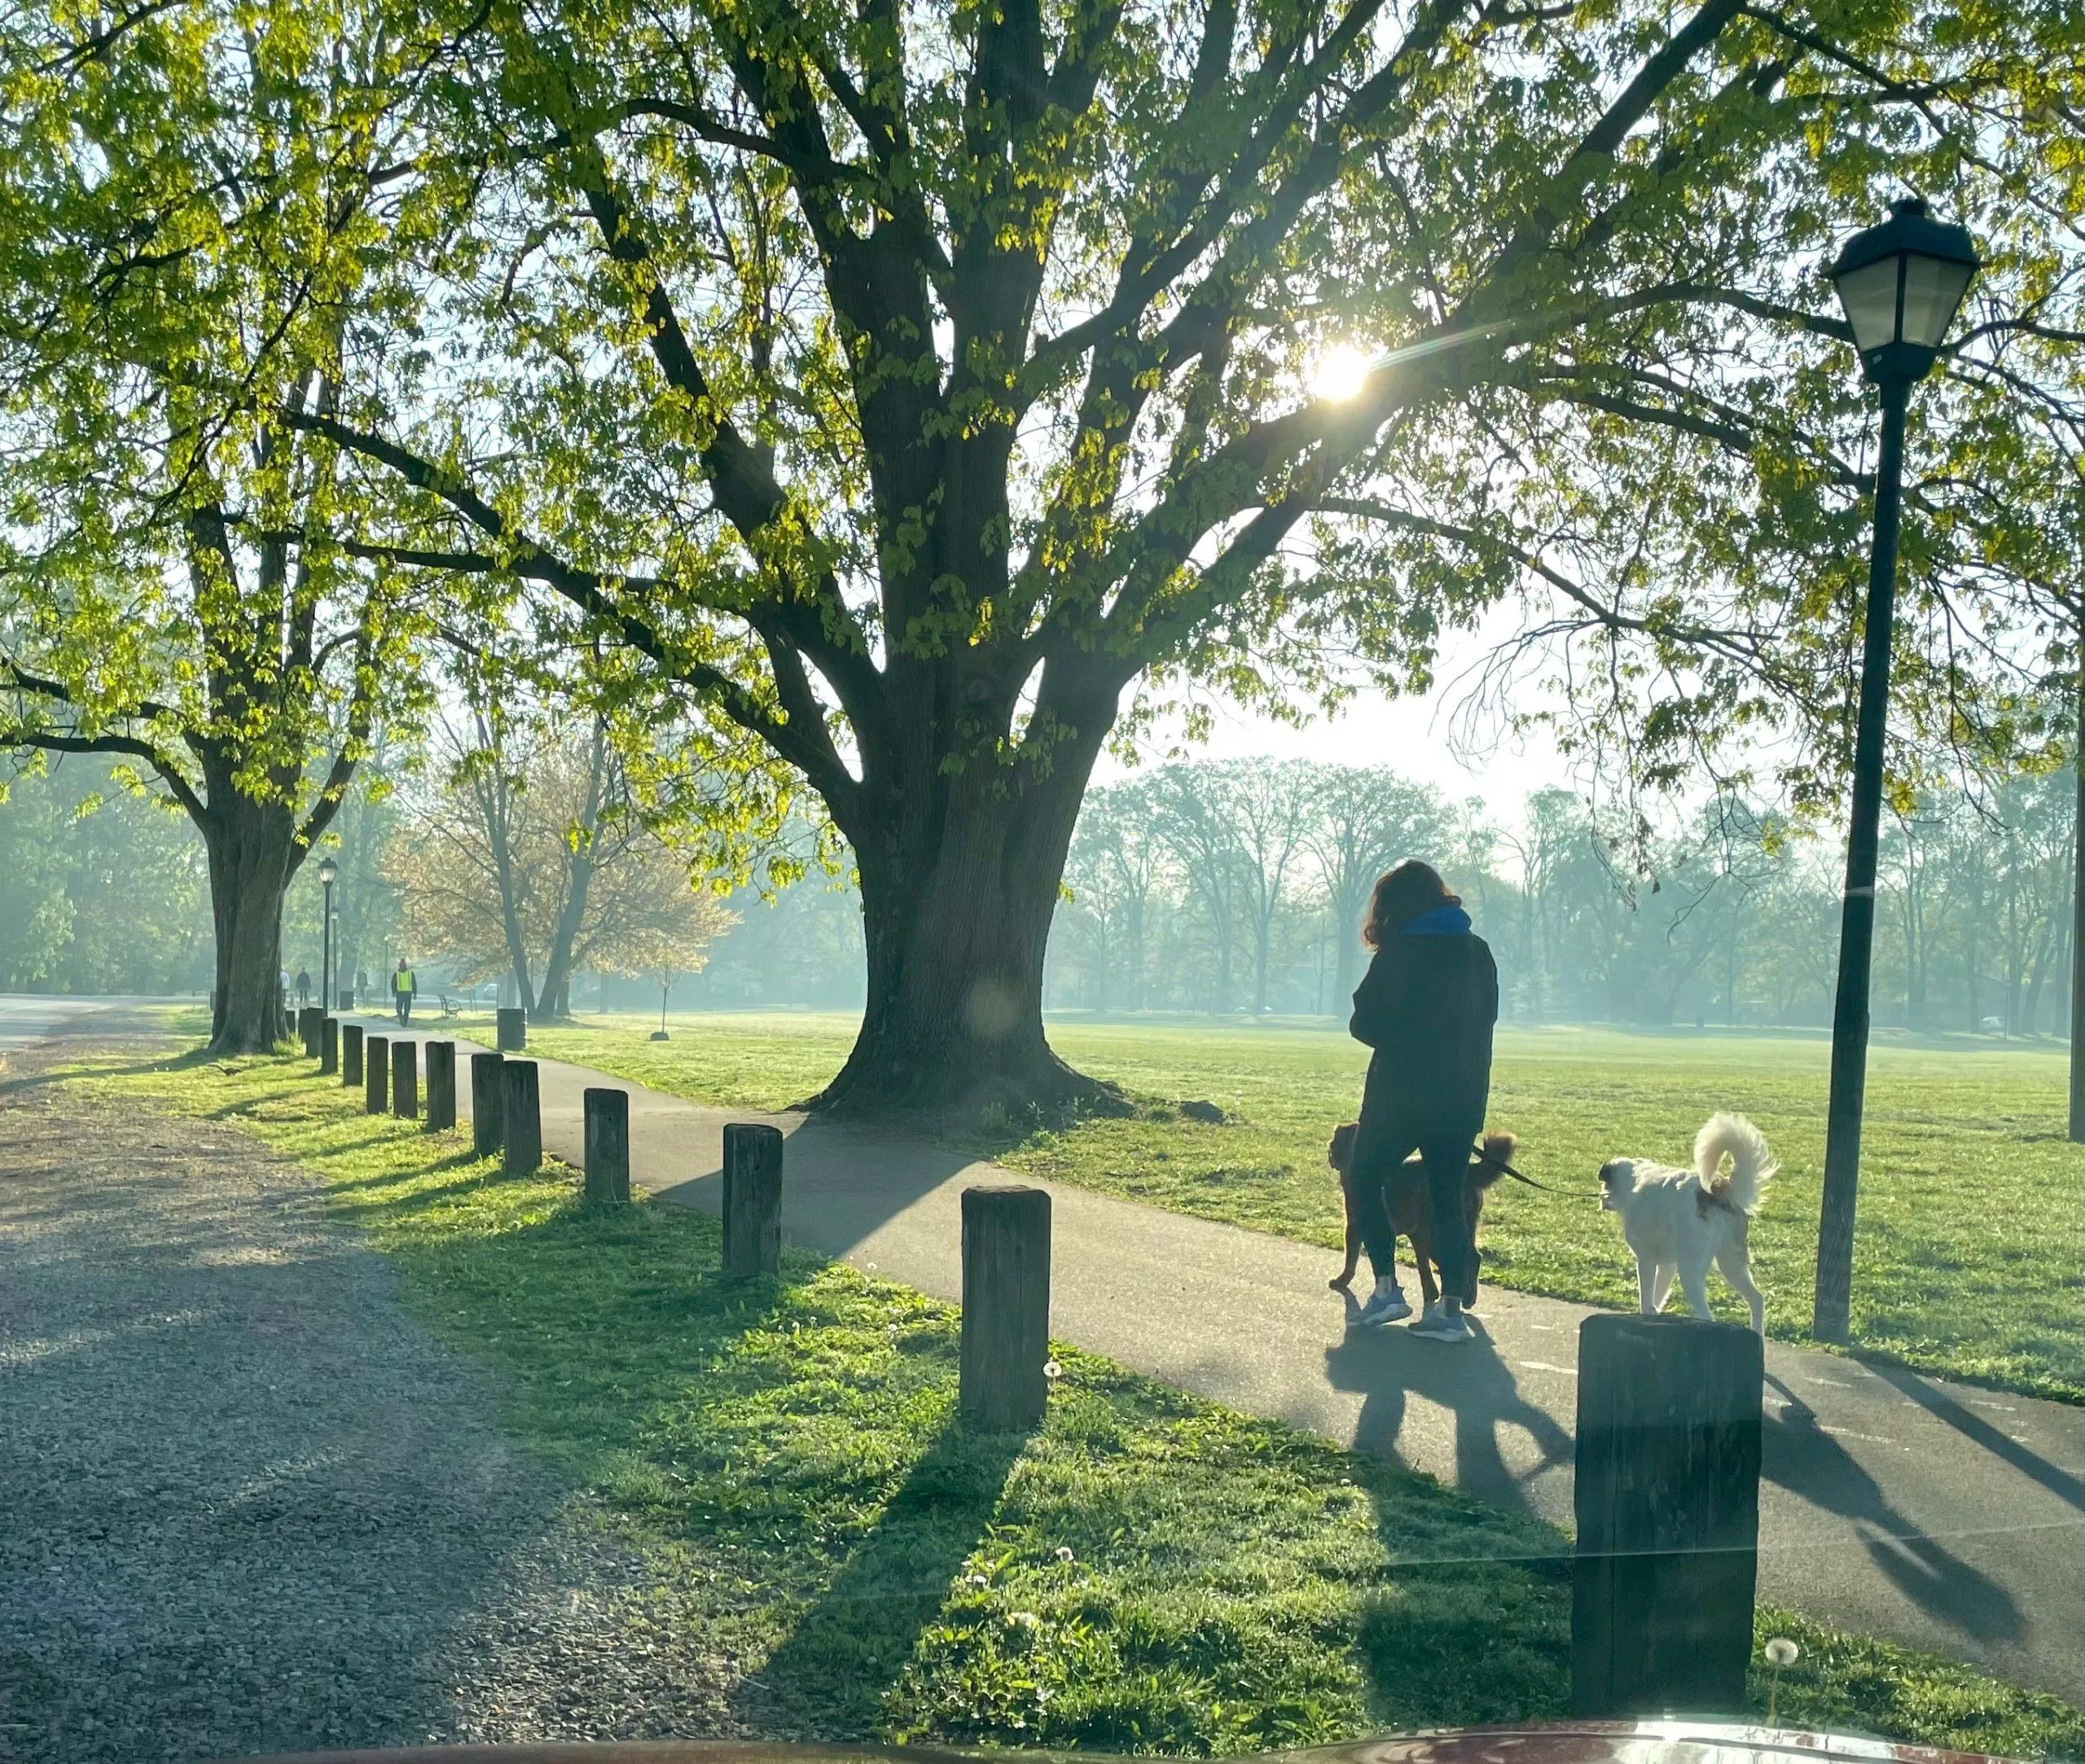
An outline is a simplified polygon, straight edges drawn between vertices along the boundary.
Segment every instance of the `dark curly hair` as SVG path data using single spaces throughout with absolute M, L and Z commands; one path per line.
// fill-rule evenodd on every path
M 1420 915 L 1445 905 L 1460 905 L 1460 897 L 1450 892 L 1438 872 L 1424 861 L 1407 858 L 1380 877 L 1374 885 L 1368 914 L 1362 930 L 1363 942 L 1372 950 L 1380 948 L 1382 938 Z

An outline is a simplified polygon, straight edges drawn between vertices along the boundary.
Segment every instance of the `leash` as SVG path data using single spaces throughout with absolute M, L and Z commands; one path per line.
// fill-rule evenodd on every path
M 1472 1155 L 1477 1161 L 1499 1169 L 1508 1175 L 1530 1187 L 1548 1193 L 1564 1193 L 1568 1192 L 1541 1183 L 1525 1175 L 1505 1160 L 1486 1152 L 1480 1143 L 1472 1147 Z

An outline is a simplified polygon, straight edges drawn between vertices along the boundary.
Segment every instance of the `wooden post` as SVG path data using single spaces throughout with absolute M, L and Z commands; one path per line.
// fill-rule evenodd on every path
M 1045 1191 L 1018 1185 L 966 1187 L 961 1196 L 962 1314 L 959 1351 L 959 1414 L 967 1426 L 993 1431 L 1027 1431 L 1042 1424 L 1047 1405 L 1051 1244 L 1051 1203 Z
M 500 1151 L 503 1144 L 504 1086 L 503 1056 L 496 1052 L 475 1052 L 471 1058 L 473 1153 L 482 1159 Z
M 723 1132 L 722 1262 L 725 1273 L 740 1278 L 779 1272 L 780 1220 L 784 1139 L 779 1130 L 765 1124 L 731 1123 Z
M 426 1129 L 431 1132 L 453 1129 L 456 1118 L 455 1047 L 453 1041 L 431 1040 L 424 1044 L 426 1090 Z
M 522 1051 L 526 1047 L 526 1011 L 520 1007 L 498 1007 L 496 1015 L 497 1025 L 496 1046 L 501 1052 Z
M 334 1075 L 340 1070 L 341 1025 L 336 1017 L 328 1015 L 322 1021 L 319 1053 L 321 1075 Z
M 389 1077 L 389 1044 L 388 1037 L 371 1034 L 364 1038 L 365 1093 L 365 1111 L 370 1114 L 381 1114 L 388 1112 Z
M 630 1200 L 630 1163 L 629 1093 L 617 1088 L 588 1087 L 583 1092 L 584 1133 L 584 1199 L 589 1205 L 623 1205 Z
M 363 1083 L 364 1044 L 365 1029 L 358 1024 L 344 1024 L 341 1027 L 341 1057 L 340 1076 L 344 1086 L 353 1086 Z
M 304 1048 L 305 1057 L 315 1060 L 320 1056 L 320 1025 L 323 1019 L 323 1012 L 318 1007 L 301 1007 L 297 1012 L 298 1033 Z
M 416 1044 L 410 1040 L 393 1038 L 390 1047 L 392 1086 L 392 1113 L 399 1119 L 417 1119 L 419 1110 Z
M 1673 1714 L 1736 1716 L 1742 1711 L 1753 1638 L 1762 1442 L 1762 1343 L 1749 1330 L 1689 1317 L 1602 1314 L 1585 1320 L 1579 1337 L 1575 1481 L 1577 1538 L 1572 1621 L 1572 1715 L 1604 1718 Z
M 542 1160 L 538 1064 L 530 1060 L 503 1060 L 503 1131 L 505 1170 L 510 1174 L 529 1174 L 538 1169 Z

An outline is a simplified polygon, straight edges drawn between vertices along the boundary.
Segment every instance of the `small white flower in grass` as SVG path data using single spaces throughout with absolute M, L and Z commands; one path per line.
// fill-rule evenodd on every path
M 974 1572 L 966 1577 L 966 1583 L 975 1587 L 984 1587 L 989 1585 L 988 1577 L 981 1572 Z
M 1069 1546 L 1059 1546 L 1055 1553 L 1059 1561 L 1067 1564 L 1072 1563 L 1074 1560 L 1073 1552 Z
M 1006 1621 L 1012 1626 L 1029 1630 L 1040 1628 L 1042 1621 L 1038 1614 L 1025 1611 L 1017 1611 L 1009 1614 Z
M 1770 1686 L 1769 1727 L 1777 1725 L 1778 1682 L 1781 1670 L 1793 1664 L 1800 1656 L 1800 1648 L 1792 1639 L 1776 1636 L 1767 1641 L 1763 1650 L 1766 1660 L 1774 1670 Z
M 1054 1381 L 1059 1380 L 1063 1375 L 1063 1369 L 1057 1361 L 1051 1359 L 1046 1362 L 1043 1370 L 1043 1375 L 1047 1380 Z

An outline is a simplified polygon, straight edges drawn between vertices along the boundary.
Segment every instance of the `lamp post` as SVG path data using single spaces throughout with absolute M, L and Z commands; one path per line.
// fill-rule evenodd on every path
M 332 923 L 332 890 L 337 875 L 337 864 L 330 855 L 321 860 L 318 872 L 323 892 L 322 944 L 321 1008 L 323 1012 L 331 1009 L 331 942 Z
M 1906 416 L 1912 388 L 1927 375 L 1980 263 L 1967 230 L 1932 220 L 1923 200 L 1909 198 L 1894 203 L 1892 217 L 1849 239 L 1829 272 L 1868 380 L 1878 387 L 1883 419 L 1876 480 L 1874 536 L 1867 607 L 1833 1028 L 1824 1189 L 1817 1258 L 1813 1332 L 1821 1341 L 1843 1341 L 1847 1336 L 1868 1040 L 1875 892 Z

